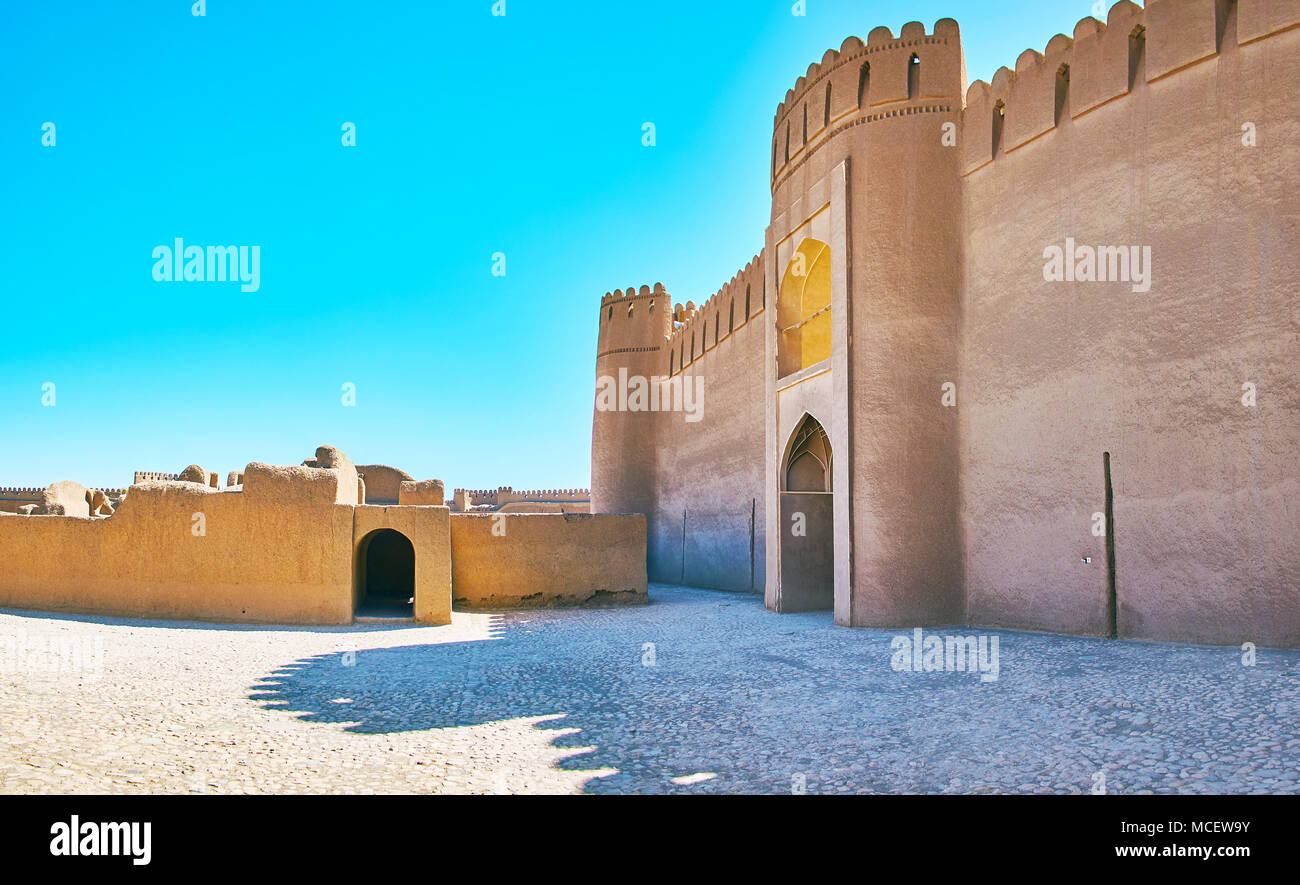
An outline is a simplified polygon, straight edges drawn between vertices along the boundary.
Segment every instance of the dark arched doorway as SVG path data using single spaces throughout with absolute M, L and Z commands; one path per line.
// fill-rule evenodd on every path
M 810 415 L 804 415 L 788 442 L 780 473 L 780 506 L 781 516 L 780 571 L 781 584 L 779 610 L 785 612 L 828 610 L 834 608 L 834 535 L 831 445 L 822 424 Z
M 414 617 L 415 554 L 412 542 L 401 533 L 391 529 L 380 529 L 367 536 L 358 548 L 358 566 L 361 594 L 358 616 L 371 617 Z

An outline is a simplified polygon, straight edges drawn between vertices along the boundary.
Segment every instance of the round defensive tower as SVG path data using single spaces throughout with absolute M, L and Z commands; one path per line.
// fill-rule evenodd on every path
M 652 377 L 665 375 L 663 352 L 672 328 L 670 296 L 661 284 L 607 293 L 601 300 L 596 367 L 596 396 L 593 424 L 591 495 L 593 513 L 653 513 L 654 506 L 656 443 L 655 412 L 628 409 L 628 391 L 643 378 L 648 385 Z
M 768 287 L 779 295 L 769 340 L 769 393 L 776 401 L 775 417 L 769 418 L 768 469 L 770 488 L 784 491 L 783 456 L 804 412 L 823 424 L 834 454 L 835 610 L 838 624 L 892 626 L 958 622 L 963 615 L 956 410 L 941 405 L 941 386 L 957 382 L 962 240 L 960 117 L 967 80 L 958 24 L 943 18 L 929 31 L 920 23 L 905 24 L 897 37 L 885 26 L 871 31 L 866 43 L 853 36 L 807 69 L 777 109 L 771 148 L 772 209 L 766 256 Z M 783 611 L 780 562 L 781 504 L 768 509 L 768 605 Z M 821 366 L 833 380 L 810 377 Z

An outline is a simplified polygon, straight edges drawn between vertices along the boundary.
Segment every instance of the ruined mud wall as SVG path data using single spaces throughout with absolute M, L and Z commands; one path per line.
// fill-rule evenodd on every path
M 992 84 L 973 83 L 962 120 L 966 255 L 959 404 L 967 614 L 970 623 L 1105 635 L 1109 581 L 1106 538 L 1093 535 L 1094 514 L 1106 512 L 1103 455 L 1110 453 L 1118 635 L 1221 644 L 1300 645 L 1300 473 L 1300 397 L 1298 332 L 1300 115 L 1300 4 L 1270 0 L 1160 0 L 1144 10 L 1127 2 L 1111 8 L 1106 25 L 1091 19 L 997 74 Z M 1151 246 L 1151 289 L 1136 293 L 1131 282 L 1046 282 L 1044 250 L 1069 238 L 1090 246 Z M 992 126 L 999 102 L 1005 107 L 1000 147 L 995 156 Z M 1256 385 L 1256 405 L 1243 405 L 1246 383 Z M 1062 112 L 1059 76 L 1063 64 L 1069 71 Z
M 127 616 L 272 623 L 345 624 L 352 621 L 352 533 L 357 481 L 349 464 L 345 471 L 252 464 L 247 468 L 243 492 L 220 492 L 199 484 L 150 482 L 134 486 L 116 512 L 108 519 L 38 516 L 0 520 L 0 606 Z
M 415 481 L 413 477 L 404 471 L 383 465 L 358 465 L 355 470 L 365 483 L 366 503 L 381 504 L 395 504 L 399 502 L 402 483 Z
M 471 608 L 505 608 L 616 603 L 638 603 L 647 601 L 645 517 L 638 515 L 540 514 L 454 514 L 450 515 L 452 593 L 456 605 Z

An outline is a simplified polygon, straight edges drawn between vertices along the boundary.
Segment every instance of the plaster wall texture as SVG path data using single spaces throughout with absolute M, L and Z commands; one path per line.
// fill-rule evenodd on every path
M 751 286 L 751 317 L 727 334 L 731 298 L 739 294 L 738 314 L 743 312 L 743 291 L 714 296 L 675 337 L 679 352 L 684 341 L 689 365 L 674 376 L 687 384 L 701 384 L 704 395 L 700 421 L 688 421 L 684 412 L 660 413 L 656 433 L 656 474 L 659 479 L 655 507 L 650 516 L 649 567 L 652 580 L 734 591 L 763 592 L 765 550 L 763 524 L 765 505 L 763 474 L 764 408 L 761 378 L 764 347 L 759 284 Z M 689 362 L 690 336 L 696 337 L 697 359 Z M 713 336 L 719 322 L 723 333 L 715 346 Z M 707 332 L 707 349 L 698 342 Z M 660 370 L 667 375 L 667 361 Z
M 1103 452 L 1111 455 L 1118 634 L 1122 637 L 1300 646 L 1300 514 L 1294 505 L 1300 490 L 1300 392 L 1296 297 L 1300 151 L 1300 29 L 1237 46 L 1231 34 L 1216 54 L 1214 3 L 1166 3 L 1148 7 L 1146 75 L 1110 101 L 1093 105 L 1127 84 L 1109 66 L 1127 66 L 1127 56 L 1107 45 L 1112 33 L 1126 39 L 1143 11 L 1116 6 L 1105 31 L 1086 25 L 1082 36 L 995 78 L 989 96 L 1007 105 L 1006 153 L 969 171 L 964 180 L 966 238 L 961 421 L 967 613 L 971 622 L 1096 635 L 1108 631 L 1106 539 L 1092 534 L 1092 514 L 1104 511 Z M 1084 246 L 1150 246 L 1151 291 L 1136 293 L 1128 282 L 1044 282 L 1042 250 L 1069 237 Z M 1068 113 L 1053 127 L 1050 82 L 1062 63 L 1092 79 L 1072 79 Z M 966 109 L 966 143 L 988 131 L 984 97 Z M 1262 14 L 1280 10 L 1243 1 L 1237 5 L 1237 37 Z M 1257 385 L 1257 406 L 1242 405 L 1245 382 Z M 1243 146 L 1244 122 L 1259 132 L 1257 147 Z
M 648 601 L 646 570 L 646 520 L 641 515 L 539 514 L 455 514 L 450 516 L 451 576 L 456 605 L 474 608 L 541 607 L 595 603 L 642 603 Z

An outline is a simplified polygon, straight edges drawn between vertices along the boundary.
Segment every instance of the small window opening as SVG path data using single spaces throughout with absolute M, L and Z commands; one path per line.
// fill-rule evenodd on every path
M 1055 125 L 1059 126 L 1068 114 L 1068 106 L 1070 71 L 1069 66 L 1063 64 L 1056 74 L 1055 89 L 1055 100 L 1054 117 Z
M 999 99 L 995 104 L 993 112 L 992 123 L 992 149 L 994 158 L 1001 153 L 1003 131 L 1005 120 L 1005 102 Z
M 1133 90 L 1139 82 L 1145 80 L 1145 28 L 1139 24 L 1129 37 L 1129 91 Z

